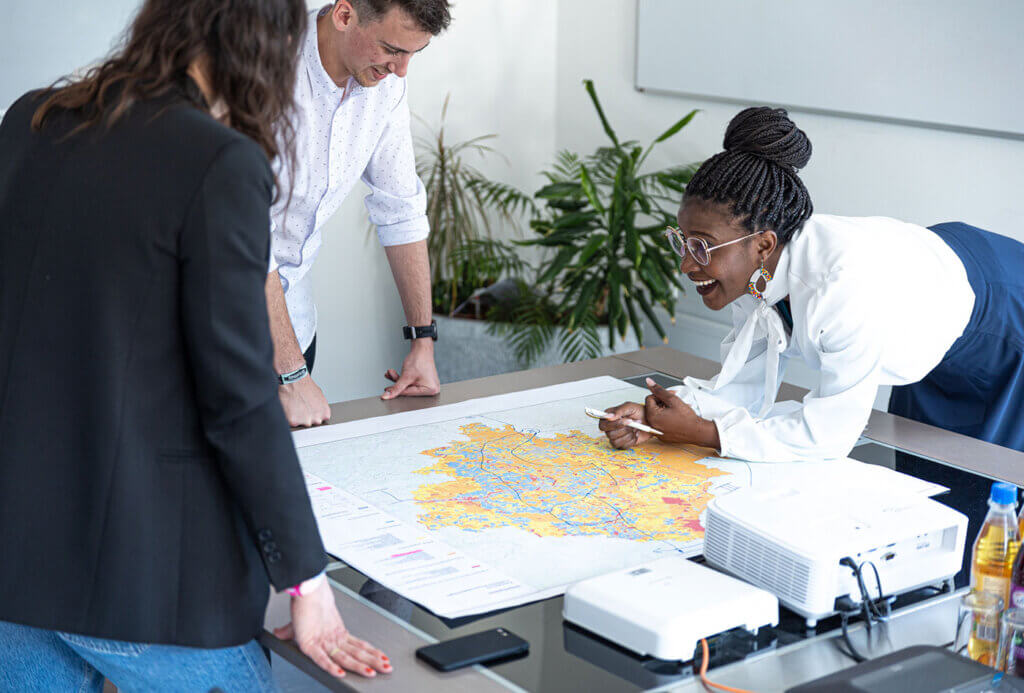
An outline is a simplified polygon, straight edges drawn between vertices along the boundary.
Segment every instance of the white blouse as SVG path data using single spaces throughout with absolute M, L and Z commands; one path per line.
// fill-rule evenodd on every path
M 721 345 L 722 372 L 710 380 L 686 378 L 683 385 L 671 388 L 703 418 L 716 421 L 723 456 L 755 461 L 776 462 L 842 458 L 849 454 L 866 425 L 879 385 L 905 385 L 920 380 L 938 364 L 969 323 L 975 298 L 960 258 L 939 236 L 926 228 L 888 218 L 814 215 L 781 253 L 775 276 L 764 291 L 765 303 L 747 294 L 732 303 L 733 328 Z M 800 402 L 775 400 L 788 360 L 802 359 L 821 374 L 817 384 Z M 774 305 L 789 295 L 793 321 L 792 335 L 788 333 Z

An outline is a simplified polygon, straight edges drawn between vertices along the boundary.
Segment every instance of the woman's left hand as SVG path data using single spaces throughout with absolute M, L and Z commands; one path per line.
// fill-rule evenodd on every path
M 712 422 L 699 417 L 693 409 L 685 403 L 674 393 L 662 387 L 649 378 L 645 381 L 652 394 L 645 399 L 645 418 L 648 425 L 661 431 L 664 435 L 658 436 L 660 440 L 667 443 L 691 443 L 716 449 L 720 448 L 717 426 Z

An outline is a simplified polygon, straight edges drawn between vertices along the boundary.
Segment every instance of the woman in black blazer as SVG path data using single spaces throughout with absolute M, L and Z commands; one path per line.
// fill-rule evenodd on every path
M 297 37 L 302 35 L 306 16 L 303 0 L 146 0 L 122 50 L 83 79 L 23 96 L 9 109 L 0 128 L 0 690 L 100 689 L 103 674 L 123 689 L 256 690 L 273 688 L 266 659 L 253 639 L 261 629 L 269 587 L 293 590 L 293 633 L 303 651 L 336 676 L 346 668 L 364 675 L 391 670 L 384 654 L 346 632 L 322 573 L 326 559 L 277 391 L 264 294 L 269 248 L 268 212 L 275 186 L 267 158 L 288 155 L 287 115 L 295 77 Z

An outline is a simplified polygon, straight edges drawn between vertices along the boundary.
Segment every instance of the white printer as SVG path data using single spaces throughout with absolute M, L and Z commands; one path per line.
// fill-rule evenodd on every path
M 820 619 L 835 614 L 835 599 L 848 595 L 858 604 L 862 595 L 851 568 L 839 562 L 847 556 L 861 569 L 870 597 L 879 597 L 874 569 L 885 595 L 896 595 L 927 585 L 939 585 L 961 570 L 967 520 L 964 515 L 919 493 L 898 493 L 886 487 L 852 487 L 811 479 L 793 483 L 770 484 L 741 489 L 713 499 L 707 507 L 704 555 L 708 563 L 776 595 L 784 605 L 805 617 L 810 628 Z

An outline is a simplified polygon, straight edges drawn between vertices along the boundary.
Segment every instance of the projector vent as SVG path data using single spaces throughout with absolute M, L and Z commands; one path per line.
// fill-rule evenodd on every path
M 707 559 L 734 574 L 774 593 L 782 599 L 798 604 L 806 602 L 810 575 L 809 566 L 794 554 L 771 544 L 756 536 L 739 528 L 716 513 L 709 511 L 707 517 L 708 526 L 706 531 L 704 552 Z

